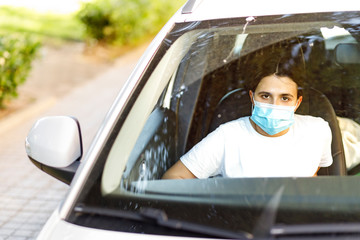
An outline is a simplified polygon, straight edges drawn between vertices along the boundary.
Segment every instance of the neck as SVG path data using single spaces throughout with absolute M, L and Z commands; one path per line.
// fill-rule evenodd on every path
M 250 122 L 252 126 L 255 130 L 255 131 L 264 136 L 269 137 L 279 137 L 285 135 L 289 130 L 289 128 L 282 131 L 276 134 L 272 135 L 270 135 L 267 133 L 262 129 L 255 123 L 250 119 L 252 118 L 249 118 Z

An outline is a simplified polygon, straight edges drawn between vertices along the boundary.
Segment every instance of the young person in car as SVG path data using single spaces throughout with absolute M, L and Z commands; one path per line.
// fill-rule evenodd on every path
M 332 137 L 329 125 L 322 118 L 295 114 L 303 99 L 301 87 L 301 74 L 297 67 L 301 64 L 292 57 L 282 58 L 275 54 L 267 58 L 257 58 L 257 65 L 260 70 L 256 76 L 252 76 L 248 83 L 249 96 L 253 105 L 252 116 L 243 117 L 220 126 L 196 145 L 187 153 L 164 174 L 163 179 L 169 179 L 206 178 L 219 175 L 226 177 L 308 177 L 315 176 L 320 167 L 326 167 L 332 165 L 331 145 Z

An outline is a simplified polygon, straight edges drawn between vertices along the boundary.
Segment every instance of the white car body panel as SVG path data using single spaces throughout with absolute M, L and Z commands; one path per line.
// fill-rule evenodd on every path
M 268 1 L 257 1 L 227 0 L 203 0 L 196 3 L 190 13 L 182 14 L 180 9 L 161 31 L 153 41 L 137 65 L 112 106 L 91 146 L 73 181 L 68 194 L 62 205 L 54 212 L 38 237 L 39 240 L 88 239 L 147 239 L 198 239 L 196 238 L 186 238 L 170 236 L 153 235 L 121 232 L 102 230 L 78 226 L 64 221 L 73 205 L 76 198 L 83 187 L 90 171 L 95 163 L 99 152 L 106 137 L 116 120 L 118 113 L 122 111 L 127 100 L 131 93 L 133 88 L 137 83 L 147 65 L 160 45 L 163 39 L 170 30 L 175 22 L 185 22 L 227 18 L 254 16 L 260 16 L 280 14 L 289 14 L 319 12 L 344 11 L 351 11 L 360 10 L 360 1 L 347 0 L 339 1 L 315 1 L 311 0 L 295 1 L 282 0 Z

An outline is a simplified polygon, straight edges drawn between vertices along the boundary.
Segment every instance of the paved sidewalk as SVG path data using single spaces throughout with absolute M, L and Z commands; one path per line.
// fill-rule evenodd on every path
M 10 240 L 35 239 L 44 224 L 54 210 L 65 196 L 69 187 L 36 168 L 28 159 L 25 152 L 24 141 L 27 134 L 34 122 L 42 116 L 59 115 L 70 115 L 76 117 L 81 124 L 85 153 L 117 94 L 128 77 L 145 48 L 140 48 L 118 59 L 113 68 L 84 85 L 74 90 L 62 99 L 47 99 L 32 106 L 28 109 L 10 116 L 0 122 L 0 221 L 0 240 Z

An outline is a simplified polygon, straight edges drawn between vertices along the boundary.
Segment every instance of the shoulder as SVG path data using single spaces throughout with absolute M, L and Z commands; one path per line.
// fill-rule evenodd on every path
M 305 128 L 310 130 L 323 131 L 330 131 L 330 128 L 328 122 L 324 120 L 324 119 L 320 117 L 316 117 L 307 115 L 301 115 L 295 114 L 295 124 L 296 128 L 299 128 L 303 129 Z
M 295 114 L 295 121 L 302 124 L 315 124 L 324 125 L 328 124 L 324 119 L 320 117 L 316 117 L 308 115 L 301 115 Z
M 219 137 L 221 136 L 226 137 L 233 136 L 235 132 L 239 134 L 244 133 L 249 131 L 250 121 L 248 115 L 247 117 L 243 117 L 238 119 L 227 122 L 223 124 L 222 124 L 209 134 L 211 136 L 215 136 Z
M 249 120 L 249 116 L 245 116 L 247 117 L 242 117 L 238 119 L 230 121 L 221 125 L 220 125 L 219 129 L 223 130 L 223 131 L 239 129 L 237 130 L 246 129 L 247 129 L 249 124 L 250 124 Z

